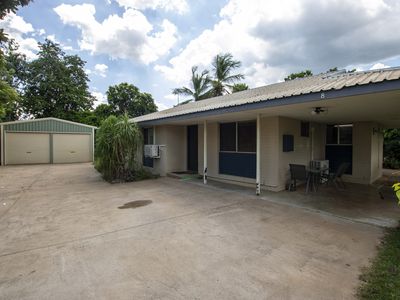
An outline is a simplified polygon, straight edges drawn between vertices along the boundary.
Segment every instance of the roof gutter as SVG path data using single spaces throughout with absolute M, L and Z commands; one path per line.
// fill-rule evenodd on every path
M 270 100 L 263 100 L 256 102 L 227 107 L 218 108 L 216 109 L 190 113 L 174 116 L 151 120 L 136 122 L 141 126 L 150 126 L 164 124 L 175 121 L 181 121 L 193 118 L 212 116 L 229 113 L 273 107 L 296 104 L 325 100 L 329 100 L 360 95 L 371 94 L 396 90 L 400 90 L 400 81 L 398 78 L 397 80 L 385 81 L 377 83 L 373 83 L 362 85 L 358 85 L 350 87 L 345 87 L 339 90 L 330 90 L 282 98 Z

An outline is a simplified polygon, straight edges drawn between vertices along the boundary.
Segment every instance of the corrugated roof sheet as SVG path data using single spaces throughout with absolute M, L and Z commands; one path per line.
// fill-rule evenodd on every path
M 301 95 L 332 90 L 339 90 L 345 87 L 350 87 L 358 85 L 367 85 L 367 84 L 400 79 L 400 68 L 390 68 L 386 69 L 349 73 L 341 71 L 323 74 L 273 84 L 244 91 L 227 95 L 207 99 L 202 101 L 192 102 L 161 111 L 131 119 L 136 122 L 141 122 L 166 118 L 200 112 L 258 102 L 263 101 L 267 101 Z

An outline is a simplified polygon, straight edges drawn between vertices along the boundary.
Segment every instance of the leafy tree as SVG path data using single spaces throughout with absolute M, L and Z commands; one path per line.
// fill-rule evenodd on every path
M 9 117 L 15 109 L 17 104 L 19 100 L 19 95 L 10 82 L 12 82 L 12 73 L 7 67 L 7 61 L 5 56 L 1 54 L 0 57 L 0 121 L 9 121 L 10 119 Z
M 0 79 L 0 120 L 3 121 L 8 121 L 6 115 L 7 117 L 7 112 L 11 110 L 14 104 L 18 101 L 19 97 L 19 96 L 15 89 L 12 88 L 7 82 Z
M 327 71 L 330 72 L 334 72 L 338 71 L 338 68 L 336 67 L 332 67 L 334 68 L 331 68 Z
M 54 117 L 66 119 L 70 119 L 72 114 L 80 111 L 91 110 L 94 98 L 90 93 L 88 87 L 89 80 L 87 75 L 84 70 L 85 63 L 82 59 L 75 55 L 67 55 L 61 50 L 59 45 L 46 39 L 45 43 L 39 43 L 39 47 L 38 58 L 28 63 L 25 81 L 25 85 L 23 89 L 24 95 L 21 102 L 24 112 L 36 118 L 45 117 Z
M 384 158 L 384 163 L 383 163 L 385 168 L 398 169 L 400 168 L 400 129 L 388 129 L 384 131 L 384 152 L 383 150 Z
M 11 12 L 16 13 L 18 6 L 24 6 L 29 5 L 27 4 L 33 0 L 1 0 L 0 3 L 0 19 L 3 19 L 7 14 Z M 0 29 L 0 43 L 5 42 L 7 41 L 7 37 L 3 30 L 4 29 Z
M 0 54 L 0 60 L 2 60 L 1 80 L 5 82 L 10 87 L 14 90 L 13 94 L 17 92 L 17 98 L 13 97 L 13 100 L 7 102 L 4 114 L 0 121 L 12 121 L 17 120 L 21 112 L 20 106 L 20 102 L 22 91 L 24 84 L 24 80 L 26 72 L 26 59 L 25 55 L 19 53 L 18 50 L 19 46 L 13 39 L 9 39 L 7 44 L 2 46 L 3 55 Z
M 111 106 L 107 104 L 101 104 L 98 106 L 93 110 L 88 110 L 75 112 L 71 112 L 68 117 L 69 120 L 76 122 L 94 126 L 99 127 L 105 119 L 106 119 L 110 116 L 115 115 L 115 114 Z
M 111 182 L 116 181 L 130 181 L 135 180 L 140 172 L 139 156 L 140 150 L 143 140 L 142 134 L 140 128 L 134 123 L 130 122 L 127 114 L 118 117 L 114 116 L 110 116 L 105 120 L 97 131 L 95 153 L 95 168 L 102 174 L 104 179 Z
M 111 107 L 116 115 L 121 115 L 126 113 L 130 117 L 135 117 L 157 111 L 157 107 L 155 104 L 151 94 L 145 93 L 140 92 L 139 88 L 138 88 L 132 84 L 124 83 L 120 83 L 120 84 L 109 87 L 106 93 L 108 102 Z
M 94 112 L 93 112 L 96 117 L 97 121 L 98 122 L 96 126 L 99 126 L 103 120 L 107 119 L 110 116 L 114 114 L 113 108 L 108 104 L 100 104 L 95 108 Z
M 223 54 L 219 54 L 213 59 L 212 66 L 212 72 L 213 76 L 212 83 L 212 96 L 219 96 L 230 93 L 229 88 L 232 88 L 231 84 L 235 83 L 237 81 L 244 79 L 244 74 L 232 74 L 233 71 L 241 66 L 241 62 L 234 60 L 232 54 L 228 53 Z
M 9 39 L 6 45 L 4 45 L 3 50 L 5 63 L 5 67 L 7 70 L 7 76 L 6 81 L 21 94 L 27 71 L 27 60 L 25 55 L 19 52 L 19 46 L 14 39 Z
M 293 73 L 289 75 L 283 80 L 288 81 L 298 78 L 303 78 L 308 77 L 313 75 L 312 71 L 310 70 L 307 70 L 296 73 Z
M 16 13 L 18 6 L 25 6 L 29 4 L 32 0 L 2 0 L 0 3 L 0 19 L 3 19 L 7 14 L 11 12 Z
M 244 83 L 237 83 L 232 86 L 232 93 L 238 92 L 242 91 L 247 90 L 249 89 L 248 85 Z
M 208 74 L 209 73 L 206 69 L 200 73 L 197 72 L 198 68 L 197 66 L 192 66 L 192 75 L 190 83 L 192 88 L 185 87 L 177 88 L 172 91 L 173 94 L 178 95 L 182 95 L 192 97 L 189 101 L 185 101 L 186 103 L 191 100 L 197 101 L 205 99 L 210 97 L 210 86 L 211 80 Z

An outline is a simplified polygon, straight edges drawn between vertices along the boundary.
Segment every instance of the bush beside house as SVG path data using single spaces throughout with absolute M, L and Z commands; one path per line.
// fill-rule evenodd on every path
M 119 117 L 111 116 L 106 119 L 98 129 L 96 138 L 95 159 L 95 167 L 102 175 L 104 179 L 110 182 L 120 182 L 140 180 L 153 177 L 151 174 L 142 168 L 139 162 L 143 138 L 140 128 L 134 123 L 129 121 L 129 117 L 125 115 Z

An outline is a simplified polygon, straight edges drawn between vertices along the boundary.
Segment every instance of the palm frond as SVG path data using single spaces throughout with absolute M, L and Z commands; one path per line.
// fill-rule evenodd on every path
M 178 95 L 193 96 L 194 92 L 188 88 L 186 87 L 182 87 L 180 88 L 176 88 L 171 92 L 175 95 Z
M 234 60 L 232 54 L 228 53 L 223 54 L 219 54 L 214 58 L 212 62 L 213 70 L 213 76 L 214 76 L 212 84 L 213 86 L 213 96 L 220 96 L 230 92 L 228 88 L 230 83 L 234 83 L 245 78 L 243 74 L 238 74 L 230 75 L 233 71 L 241 66 L 241 62 Z

